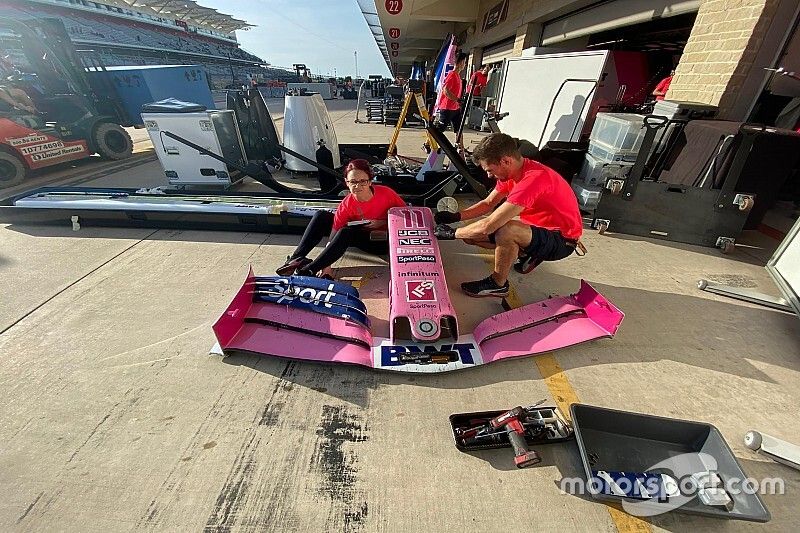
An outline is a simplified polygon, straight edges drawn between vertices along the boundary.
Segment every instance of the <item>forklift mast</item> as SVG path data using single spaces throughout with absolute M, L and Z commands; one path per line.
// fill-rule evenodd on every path
M 31 68 L 45 87 L 59 87 L 58 93 L 71 94 L 81 99 L 83 106 L 95 116 L 111 116 L 111 121 L 124 126 L 131 126 L 133 122 L 122 106 L 116 89 L 106 76 L 95 76 L 90 78 L 86 70 L 105 70 L 105 66 L 96 58 L 82 59 L 70 39 L 61 20 L 55 18 L 31 19 L 23 21 L 0 17 L 0 29 L 7 29 L 18 35 L 22 51 Z

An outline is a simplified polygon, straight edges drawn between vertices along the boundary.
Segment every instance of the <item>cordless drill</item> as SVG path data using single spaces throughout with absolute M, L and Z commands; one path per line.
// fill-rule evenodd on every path
M 525 429 L 522 422 L 526 417 L 527 412 L 523 407 L 518 406 L 490 420 L 489 424 L 492 428 L 497 429 L 505 428 L 508 431 L 507 436 L 514 450 L 515 456 L 514 461 L 517 468 L 524 468 L 541 462 L 541 458 L 536 451 L 528 449 L 525 439 Z

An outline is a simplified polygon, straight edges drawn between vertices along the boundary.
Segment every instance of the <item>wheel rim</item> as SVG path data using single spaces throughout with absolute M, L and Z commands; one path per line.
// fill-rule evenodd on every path
M 0 182 L 10 182 L 16 177 L 17 171 L 16 167 L 10 161 L 0 160 Z
M 121 153 L 126 151 L 128 145 L 126 137 L 120 132 L 116 131 L 111 131 L 106 134 L 105 138 L 105 142 L 109 149 L 116 153 Z

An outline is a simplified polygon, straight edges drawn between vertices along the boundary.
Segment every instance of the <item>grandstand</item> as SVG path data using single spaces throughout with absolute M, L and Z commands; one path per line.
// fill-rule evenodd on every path
M 84 0 L 7 0 L 0 3 L 0 16 L 20 19 L 54 17 L 61 19 L 71 39 L 80 52 L 98 57 L 107 66 L 170 64 L 204 65 L 213 89 L 244 85 L 252 78 L 260 80 L 298 81 L 296 73 L 290 70 L 272 67 L 262 59 L 242 49 L 239 45 L 235 31 L 249 29 L 252 25 L 198 4 L 192 0 L 151 0 L 144 6 L 142 0 L 106 0 L 99 2 Z

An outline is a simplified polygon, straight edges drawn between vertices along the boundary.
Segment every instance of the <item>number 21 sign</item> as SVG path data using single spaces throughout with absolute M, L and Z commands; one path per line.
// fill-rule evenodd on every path
M 385 0 L 385 6 L 386 10 L 389 14 L 394 15 L 398 14 L 402 11 L 403 7 L 403 0 Z

